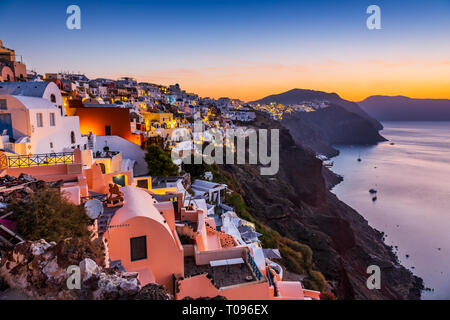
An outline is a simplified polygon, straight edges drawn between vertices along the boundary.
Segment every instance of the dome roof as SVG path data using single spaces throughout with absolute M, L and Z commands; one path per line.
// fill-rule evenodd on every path
M 124 203 L 122 208 L 118 209 L 111 220 L 110 225 L 118 225 L 137 217 L 142 217 L 151 219 L 158 222 L 165 227 L 166 227 L 171 235 L 171 232 L 168 224 L 164 222 L 164 218 L 156 208 L 154 205 L 156 202 L 149 193 L 144 190 L 143 189 L 131 186 L 121 187 L 120 190 L 124 196 Z

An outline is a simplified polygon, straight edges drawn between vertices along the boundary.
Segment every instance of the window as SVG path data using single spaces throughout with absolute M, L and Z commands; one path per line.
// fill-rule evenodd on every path
M 71 131 L 71 142 L 72 144 L 76 143 L 75 135 L 74 131 Z
M 37 113 L 36 115 L 37 127 L 43 127 L 43 117 L 42 113 Z
M 7 110 L 6 99 L 0 99 L 0 110 Z
M 107 125 L 105 127 L 105 134 L 106 136 L 110 136 L 111 134 L 111 126 Z
M 56 103 L 56 98 L 54 94 L 51 94 L 50 96 L 50 100 L 52 103 Z
M 146 179 L 142 179 L 144 180 L 138 180 L 137 183 L 137 187 L 141 188 L 148 189 L 148 180 Z
M 50 113 L 50 126 L 55 126 L 55 113 Z
M 147 257 L 146 236 L 142 236 L 140 237 L 130 238 L 131 257 L 131 261 L 134 261 L 146 259 Z
M 50 142 L 50 148 L 53 148 L 53 142 Z

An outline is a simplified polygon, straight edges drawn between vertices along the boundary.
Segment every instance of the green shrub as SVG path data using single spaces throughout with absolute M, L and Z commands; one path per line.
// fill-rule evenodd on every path
M 308 274 L 308 276 L 303 282 L 305 288 L 313 290 L 322 292 L 325 288 L 326 284 L 326 280 L 322 273 L 314 270 L 310 270 Z
M 178 175 L 179 170 L 177 165 L 174 164 L 171 158 L 170 153 L 165 151 L 159 146 L 154 144 L 149 146 L 148 145 L 145 156 L 145 160 L 147 163 L 149 174 L 153 176 L 164 177 L 173 176 Z
M 15 199 L 11 201 L 8 207 L 13 213 L 11 217 L 17 224 L 17 233 L 27 240 L 35 240 L 44 239 L 47 241 L 53 241 L 57 242 L 67 238 L 74 238 L 89 239 L 90 235 L 88 227 L 91 220 L 86 214 L 84 207 L 73 204 L 66 199 L 58 190 L 52 189 L 40 189 L 31 194 L 25 199 Z

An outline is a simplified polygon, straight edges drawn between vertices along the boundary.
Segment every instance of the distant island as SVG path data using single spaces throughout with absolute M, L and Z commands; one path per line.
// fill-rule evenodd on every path
M 376 95 L 368 97 L 364 100 L 357 103 L 364 111 L 372 117 L 380 121 L 450 121 L 450 99 L 415 99 L 403 96 L 388 96 Z

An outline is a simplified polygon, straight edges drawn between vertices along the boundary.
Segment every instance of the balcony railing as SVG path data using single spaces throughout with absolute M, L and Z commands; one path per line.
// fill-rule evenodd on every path
M 36 166 L 43 166 L 50 165 L 63 164 L 74 163 L 74 156 L 73 152 L 63 152 L 61 153 L 37 154 L 30 155 L 12 156 L 8 156 L 8 167 L 11 168 L 29 167 Z
M 93 157 L 96 158 L 111 158 L 119 154 L 121 152 L 117 151 L 102 151 L 104 152 L 96 151 L 98 152 L 93 152 Z
M 260 280 L 265 277 L 263 275 L 256 264 L 256 263 L 253 258 L 249 250 L 248 252 L 248 262 L 251 268 L 257 279 L 258 280 Z

